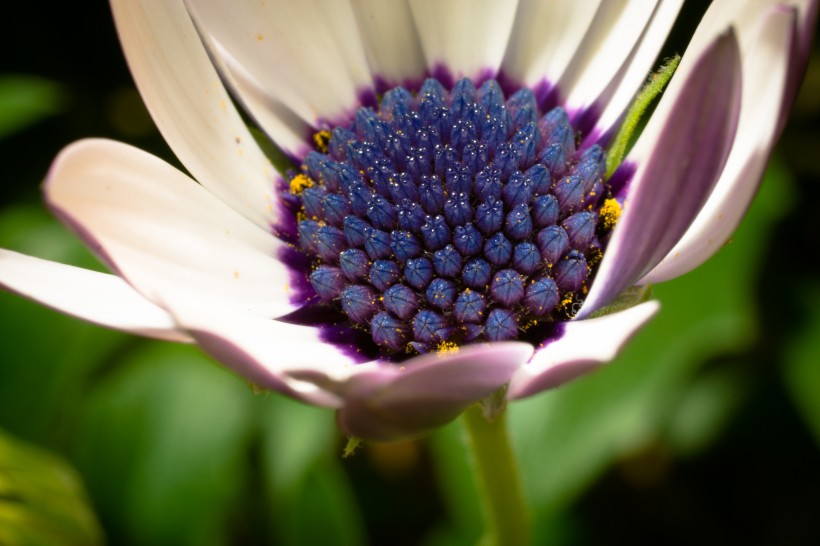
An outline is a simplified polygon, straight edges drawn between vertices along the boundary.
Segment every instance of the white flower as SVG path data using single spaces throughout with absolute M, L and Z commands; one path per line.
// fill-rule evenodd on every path
M 349 434 L 378 440 L 420 433 L 452 419 L 473 402 L 508 384 L 508 399 L 521 398 L 563 383 L 612 359 L 628 338 L 658 311 L 654 301 L 595 318 L 588 317 L 633 285 L 666 280 L 690 271 L 711 256 L 734 230 L 751 200 L 802 75 L 817 10 L 816 1 L 715 1 L 706 13 L 656 111 L 621 168 L 629 183 L 613 192 L 624 208 L 582 307 L 574 320 L 556 324 L 547 339 L 466 344 L 447 354 L 433 352 L 395 363 L 379 357 L 363 362 L 349 343 L 332 343 L 326 328 L 276 320 L 305 306 L 288 258 L 292 248 L 273 234 L 287 220 L 276 185 L 282 178 L 259 148 L 224 86 L 272 141 L 292 157 L 304 161 L 313 131 L 349 121 L 362 102 L 400 83 L 416 89 L 427 74 L 483 81 L 492 77 L 537 91 L 544 104 L 557 101 L 584 132 L 583 148 L 608 141 L 650 69 L 682 5 L 682 0 L 629 2 L 422 0 L 387 2 L 379 0 L 322 1 L 111 0 L 117 28 L 137 86 L 163 136 L 192 177 L 133 147 L 106 140 L 86 140 L 70 145 L 55 160 L 45 184 L 45 198 L 55 214 L 85 240 L 115 274 L 102 274 L 0 250 L 0 285 L 59 310 L 105 326 L 156 338 L 194 343 L 252 382 L 313 404 L 337 409 L 340 426 Z

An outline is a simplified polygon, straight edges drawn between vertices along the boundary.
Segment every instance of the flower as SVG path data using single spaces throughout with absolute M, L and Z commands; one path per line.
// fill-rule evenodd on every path
M 258 2 L 111 0 L 118 31 L 136 83 L 161 132 L 192 178 L 150 155 L 123 144 L 99 139 L 73 143 L 56 158 L 45 183 L 45 197 L 53 212 L 83 239 L 115 274 L 97 273 L 0 250 L 0 285 L 59 310 L 105 326 L 157 338 L 194 343 L 251 382 L 312 404 L 336 409 L 341 428 L 350 435 L 379 440 L 418 434 L 452 419 L 470 405 L 507 385 L 506 398 L 515 400 L 561 384 L 606 363 L 659 308 L 653 300 L 612 312 L 606 307 L 632 286 L 671 279 L 700 265 L 728 238 L 751 200 L 802 74 L 818 4 L 814 1 L 714 1 L 694 35 L 672 81 L 637 142 L 613 176 L 604 180 L 604 152 L 677 16 L 682 1 L 618 3 L 454 1 Z M 301 168 L 276 171 L 255 140 L 225 87 L 248 115 Z

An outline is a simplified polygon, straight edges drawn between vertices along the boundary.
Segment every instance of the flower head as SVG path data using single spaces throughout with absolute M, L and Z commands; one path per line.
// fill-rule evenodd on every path
M 193 178 L 132 147 L 100 139 L 71 144 L 55 161 L 44 187 L 53 212 L 82 237 L 115 274 L 99 274 L 0 250 L 0 284 L 63 311 L 103 325 L 153 337 L 194 343 L 252 382 L 310 403 L 337 409 L 340 426 L 351 435 L 382 440 L 418 434 L 452 419 L 469 405 L 507 385 L 508 399 L 522 398 L 563 383 L 611 360 L 628 338 L 658 310 L 656 301 L 609 307 L 634 286 L 670 279 L 697 267 L 732 233 L 753 195 L 802 73 L 817 6 L 815 1 L 714 2 L 698 28 L 673 79 L 637 142 L 615 172 L 608 172 L 607 150 L 679 11 L 682 1 L 580 4 L 576 2 L 379 1 L 230 3 L 211 0 L 112 0 L 112 6 L 125 53 L 141 93 L 161 132 Z M 234 103 L 291 159 L 291 167 L 273 168 Z

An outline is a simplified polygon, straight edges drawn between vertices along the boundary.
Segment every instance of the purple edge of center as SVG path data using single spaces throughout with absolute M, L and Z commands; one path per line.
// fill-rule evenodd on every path
M 278 320 L 316 327 L 323 342 L 332 344 L 352 360 L 361 363 L 378 358 L 384 361 L 399 361 L 405 359 L 404 355 L 382 355 L 369 336 L 359 330 L 342 324 L 344 316 L 323 305 L 315 305 L 319 300 L 308 279 L 311 259 L 295 248 L 287 245 L 278 250 L 277 257 L 290 269 L 290 302 L 304 307 Z M 429 72 L 417 79 L 409 79 L 393 83 L 380 76 L 374 76 L 374 86 L 358 90 L 358 105 L 334 119 L 319 119 L 318 127 L 334 127 L 351 123 L 360 107 L 376 108 L 378 104 L 377 96 L 399 85 L 416 92 L 427 78 L 435 78 L 450 91 L 457 80 L 451 70 L 442 64 L 436 64 Z M 599 142 L 607 142 L 611 135 L 600 132 L 596 125 L 602 110 L 596 102 L 586 108 L 566 111 L 573 127 L 585 135 L 580 150 Z M 538 340 L 536 351 L 563 337 L 565 330 L 565 323 L 541 323 L 527 331 L 527 337 Z M 557 86 L 544 79 L 530 88 L 534 94 L 540 111 L 545 112 L 560 105 L 560 93 Z M 477 87 L 491 79 L 496 79 L 506 97 L 525 86 L 502 71 L 482 69 L 473 81 Z M 297 230 L 296 217 L 279 201 L 281 222 L 271 226 L 272 231 L 287 242 L 295 243 Z M 635 171 L 635 165 L 623 163 L 613 174 L 609 180 L 614 195 L 621 201 Z M 287 183 L 282 176 L 275 181 L 277 193 L 288 190 Z M 312 133 L 304 137 L 308 149 L 312 149 Z M 297 166 L 304 158 L 290 157 Z

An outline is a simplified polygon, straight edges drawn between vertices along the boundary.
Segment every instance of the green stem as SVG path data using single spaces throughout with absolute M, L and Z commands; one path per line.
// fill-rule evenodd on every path
M 482 406 L 474 405 L 464 412 L 463 418 L 468 438 L 468 446 L 473 456 L 473 469 L 477 476 L 482 507 L 487 525 L 485 541 L 481 544 L 497 546 L 523 546 L 529 544 L 530 533 L 528 511 L 523 496 L 517 463 L 510 444 L 506 424 L 506 412 L 503 408 L 488 419 Z

